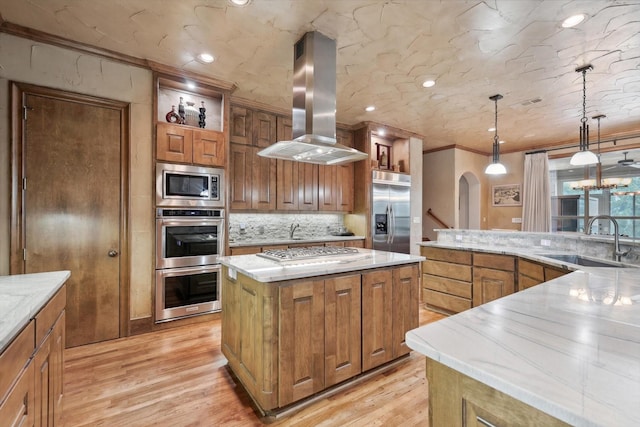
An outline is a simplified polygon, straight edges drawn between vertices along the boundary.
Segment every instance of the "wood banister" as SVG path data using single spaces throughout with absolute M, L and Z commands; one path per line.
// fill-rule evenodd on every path
M 434 214 L 431 208 L 429 208 L 426 213 L 426 214 L 432 218 L 439 224 L 445 228 L 451 229 L 454 228 L 448 225 Z

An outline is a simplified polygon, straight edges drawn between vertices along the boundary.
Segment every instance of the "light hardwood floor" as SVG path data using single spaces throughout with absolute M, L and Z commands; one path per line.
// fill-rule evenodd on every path
M 65 354 L 66 359 L 64 416 L 66 427 L 85 426 L 135 427 L 158 426 L 184 427 L 189 426 L 260 426 L 265 425 L 253 408 L 250 399 L 225 366 L 226 360 L 220 350 L 220 320 L 68 349 Z M 273 422 L 270 426 L 426 426 L 428 401 L 424 357 L 412 351 L 411 356 L 398 367 L 324 399 L 286 418 Z M 440 314 L 421 309 L 420 325 L 443 318 Z

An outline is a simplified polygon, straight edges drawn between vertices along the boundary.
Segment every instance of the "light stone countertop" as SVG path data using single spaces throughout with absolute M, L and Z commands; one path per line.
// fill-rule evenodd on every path
M 365 239 L 365 236 L 338 236 L 329 235 L 325 236 L 293 239 L 272 239 L 274 238 L 264 239 L 257 238 L 251 239 L 230 241 L 228 246 L 232 248 L 237 247 L 257 246 L 276 245 L 301 244 L 309 243 L 310 244 L 322 242 L 331 242 L 346 241 L 361 240 Z
M 406 335 L 407 345 L 420 353 L 572 425 L 579 426 L 623 426 L 640 425 L 640 311 L 640 275 L 636 268 L 588 268 L 573 266 L 582 269 L 561 277 L 410 331 Z M 528 254 L 533 260 L 537 255 Z
M 421 256 L 358 248 L 358 253 L 353 255 L 332 256 L 288 262 L 277 262 L 255 255 L 245 255 L 222 257 L 220 263 L 232 269 L 262 283 L 282 281 L 341 273 L 408 264 L 417 263 L 426 259 Z
M 70 271 L 55 271 L 51 272 L 4 276 L 0 276 L 0 352 L 4 351 L 14 338 L 56 293 L 70 276 Z

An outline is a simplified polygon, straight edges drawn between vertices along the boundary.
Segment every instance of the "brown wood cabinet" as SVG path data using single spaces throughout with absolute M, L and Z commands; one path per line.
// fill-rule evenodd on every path
M 354 203 L 354 163 L 347 163 L 349 164 L 327 166 L 323 165 L 319 166 L 318 203 L 319 210 L 326 211 L 352 212 Z M 353 134 L 349 131 L 337 129 L 336 134 L 337 142 L 346 146 L 353 147 Z
M 267 413 L 276 413 L 279 409 L 357 376 L 363 372 L 408 353 L 404 338 L 405 332 L 418 326 L 418 265 L 412 265 L 360 273 L 269 283 L 260 283 L 240 273 L 232 277 L 228 268 L 223 266 L 222 319 L 222 350 L 232 369 L 261 409 Z
M 211 166 L 224 167 L 226 162 L 225 153 L 226 153 L 224 133 L 212 130 L 199 129 L 181 125 L 165 123 L 158 123 L 156 137 L 156 159 L 164 161 Z
M 66 286 L 63 286 L 46 305 L 45 305 L 11 343 L 0 356 L 0 419 L 2 426 L 62 426 L 64 366 Z
M 473 255 L 473 307 L 492 301 L 501 297 L 515 292 L 515 257 L 508 255 L 501 255 L 475 252 Z
M 530 426 L 567 427 L 567 424 L 518 400 L 511 397 L 427 357 L 426 367 L 429 392 L 429 425 L 434 427 L 443 426 Z
M 561 276 L 570 272 L 569 270 L 565 270 L 544 264 L 520 258 L 518 261 L 518 291 L 520 291 Z
M 418 326 L 418 300 L 419 284 L 418 275 L 419 267 L 415 266 L 396 267 L 392 270 L 376 270 L 362 275 L 362 366 L 364 371 L 381 365 L 410 352 L 404 340 L 404 336 L 406 332 Z
M 427 258 L 422 264 L 423 275 L 422 286 L 422 301 L 430 308 L 450 314 L 461 312 L 472 307 L 472 281 L 473 277 L 472 270 L 472 253 L 468 251 L 429 247 L 421 247 L 421 254 Z

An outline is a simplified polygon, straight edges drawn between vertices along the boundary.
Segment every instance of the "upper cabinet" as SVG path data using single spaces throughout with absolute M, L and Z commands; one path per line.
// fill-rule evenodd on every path
M 289 117 L 233 104 L 230 108 L 230 206 L 232 210 L 291 211 L 317 211 L 350 212 L 353 208 L 353 164 L 337 166 L 323 166 L 286 160 L 264 158 L 256 154 L 262 149 L 278 141 L 292 139 L 292 121 Z M 337 130 L 338 143 L 353 147 L 353 135 L 347 130 Z
M 173 70 L 177 74 L 172 74 L 163 69 L 154 71 L 154 79 L 156 86 L 154 102 L 154 109 L 156 117 L 156 159 L 169 162 L 221 167 L 225 167 L 226 159 L 226 146 L 224 113 L 225 99 L 228 94 L 228 87 L 216 87 L 195 78 L 178 75 L 179 71 Z

